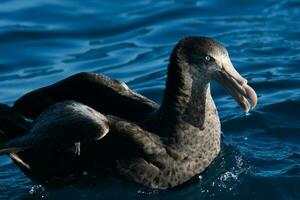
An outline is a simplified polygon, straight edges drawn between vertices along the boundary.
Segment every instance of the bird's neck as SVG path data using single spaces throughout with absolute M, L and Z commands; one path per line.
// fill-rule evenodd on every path
M 190 76 L 194 73 L 190 71 L 191 69 L 186 62 L 185 63 L 183 58 L 181 61 L 179 57 L 173 58 L 171 57 L 168 69 L 168 75 L 166 83 L 166 88 L 164 94 L 163 100 L 159 112 L 159 117 L 164 127 L 163 134 L 167 136 L 178 133 L 182 134 L 183 130 L 182 129 L 196 128 L 200 130 L 204 129 L 206 113 L 211 111 L 211 104 L 213 108 L 214 106 L 210 93 L 210 89 L 209 82 L 203 79 L 195 80 L 197 79 Z M 181 126 L 184 124 L 184 127 Z

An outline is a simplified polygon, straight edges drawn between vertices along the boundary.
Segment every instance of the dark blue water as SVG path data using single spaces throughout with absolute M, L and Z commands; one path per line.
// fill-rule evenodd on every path
M 204 35 L 215 38 L 220 41 L 228 48 L 235 66 L 249 81 L 259 96 L 258 107 L 248 115 L 244 115 L 234 101 L 218 85 L 213 84 L 213 95 L 221 117 L 223 134 L 223 145 L 221 154 L 206 172 L 190 184 L 170 191 L 151 190 L 130 183 L 112 179 L 100 184 L 90 182 L 71 186 L 58 190 L 48 190 L 34 183 L 19 171 L 7 156 L 0 157 L 0 199 L 67 199 L 216 199 L 300 199 L 300 12 L 300 0 L 231 0 L 227 1 L 217 0 L 141 0 L 131 1 L 111 0 L 107 1 L 43 0 L 1 0 L 0 8 L 0 102 L 11 104 L 19 97 L 29 91 L 54 82 L 79 71 L 91 71 L 101 73 L 126 82 L 131 88 L 160 103 L 164 86 L 168 56 L 175 43 L 182 37 L 190 35 Z

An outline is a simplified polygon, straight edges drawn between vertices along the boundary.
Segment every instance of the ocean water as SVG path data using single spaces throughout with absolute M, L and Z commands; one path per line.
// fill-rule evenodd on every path
M 125 1 L 117 0 L 103 1 L 89 0 L 85 1 L 73 0 L 1 0 L 0 5 L 0 102 L 11 105 L 19 97 L 29 91 L 49 84 L 81 71 L 90 71 L 104 74 L 124 81 L 133 89 L 157 102 L 161 100 L 166 74 L 166 68 L 170 52 L 178 40 L 185 36 L 194 35 L 203 35 L 215 38 L 226 46 L 237 69 L 248 81 L 258 94 L 259 102 L 256 109 L 245 115 L 230 96 L 225 93 L 222 87 L 213 82 L 212 91 L 222 122 L 222 150 L 219 156 L 206 172 L 193 180 L 190 184 L 171 190 L 164 191 L 148 189 L 122 180 L 111 179 L 104 183 L 79 184 L 56 190 L 50 190 L 33 182 L 22 173 L 7 156 L 0 156 L 0 199 L 165 199 L 294 199 L 300 199 L 300 0 L 197 0 L 145 0 Z

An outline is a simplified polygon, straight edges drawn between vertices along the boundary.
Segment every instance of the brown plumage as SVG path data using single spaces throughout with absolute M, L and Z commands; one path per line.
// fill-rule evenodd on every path
M 192 177 L 204 171 L 216 157 L 220 150 L 220 123 L 217 111 L 210 93 L 210 81 L 215 80 L 222 84 L 246 112 L 256 105 L 256 95 L 253 89 L 247 85 L 247 81 L 236 72 L 231 63 L 226 49 L 219 43 L 209 38 L 203 37 L 188 37 L 181 40 L 174 49 L 170 58 L 165 92 L 161 106 L 142 96 L 132 91 L 123 83 L 99 74 L 89 73 L 80 73 L 52 85 L 31 92 L 17 100 L 11 112 L 34 120 L 31 125 L 23 127 L 24 135 L 0 144 L 0 152 L 9 153 L 12 158 L 23 171 L 33 179 L 49 185 L 58 182 L 62 184 L 75 179 L 83 171 L 87 171 L 102 175 L 107 174 L 117 174 L 129 180 L 153 188 L 165 189 L 179 185 L 187 181 Z M 0 133 L 9 137 L 12 130 L 3 126 Z M 83 117 L 86 121 L 80 121 L 79 116 Z M 12 123 L 20 124 L 23 119 Z M 85 111 L 78 115 L 78 109 Z M 25 145 L 27 150 L 20 151 Z M 6 123 L 0 119 L 0 125 Z M 80 146 L 80 155 L 78 150 Z

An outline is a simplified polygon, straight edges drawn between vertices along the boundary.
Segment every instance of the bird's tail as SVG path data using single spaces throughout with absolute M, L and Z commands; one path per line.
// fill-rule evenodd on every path
M 23 151 L 29 148 L 30 145 L 23 141 L 27 141 L 27 135 L 22 136 L 17 138 L 14 138 L 0 144 L 0 155 L 13 153 L 17 153 L 21 151 Z
M 26 135 L 31 126 L 31 123 L 26 120 L 23 116 L 15 111 L 10 107 L 4 104 L 0 104 L 0 155 L 2 154 L 11 153 L 15 153 L 21 151 L 25 149 L 26 148 L 22 147 L 15 146 L 16 143 L 14 142 L 18 137 Z
M 18 152 L 26 150 L 26 148 L 24 147 L 2 147 L 2 145 L 0 145 L 0 155 L 14 153 L 18 153 Z

